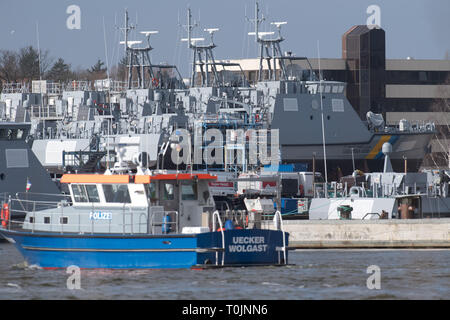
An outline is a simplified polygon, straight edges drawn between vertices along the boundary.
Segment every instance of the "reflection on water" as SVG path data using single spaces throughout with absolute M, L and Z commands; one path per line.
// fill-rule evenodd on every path
M 450 250 L 301 250 L 290 252 L 289 262 L 294 265 L 283 267 L 228 268 L 223 269 L 203 270 L 178 269 L 174 270 L 81 270 L 81 290 L 68 290 L 66 284 L 69 274 L 64 270 L 44 270 L 36 266 L 28 266 L 13 246 L 7 243 L 0 243 L 0 299 L 175 299 L 223 299 L 227 300 L 244 299 L 294 300 L 303 299 L 450 299 L 450 273 L 447 265 L 450 260 Z M 368 276 L 367 266 L 378 265 L 381 271 L 381 290 L 369 290 L 366 285 Z

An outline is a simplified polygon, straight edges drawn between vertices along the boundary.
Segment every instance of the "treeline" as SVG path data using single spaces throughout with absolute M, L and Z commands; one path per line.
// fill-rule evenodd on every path
M 55 59 L 50 56 L 49 51 L 41 51 L 40 58 L 38 50 L 31 46 L 28 46 L 16 51 L 6 50 L 0 50 L 0 83 L 6 83 L 29 82 L 40 79 L 64 83 L 74 80 L 86 80 L 90 81 L 107 78 L 107 69 L 104 62 L 99 59 L 88 69 L 79 68 L 75 69 L 62 58 Z M 124 79 L 126 70 L 123 59 L 118 65 L 111 68 L 110 72 L 110 76 L 115 79 Z

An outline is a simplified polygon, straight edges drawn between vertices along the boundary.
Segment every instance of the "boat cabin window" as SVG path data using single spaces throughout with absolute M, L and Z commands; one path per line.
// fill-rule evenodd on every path
M 89 202 L 100 202 L 99 194 L 98 193 L 97 186 L 95 185 L 87 185 L 73 184 L 71 185 L 75 203 L 76 202 L 80 202 L 84 203 Z
M 316 175 L 315 183 L 316 182 L 321 183 L 325 182 L 324 178 L 322 176 L 318 176 Z
M 164 184 L 163 195 L 163 200 L 174 200 L 174 184 L 172 183 L 166 183 Z
M 106 202 L 111 203 L 131 203 L 131 200 L 130 195 L 128 189 L 128 185 L 124 184 L 104 184 L 103 187 Z
M 72 184 L 71 186 L 74 199 L 75 202 L 88 202 L 88 200 L 85 188 L 84 189 L 84 185 Z
M 5 140 L 21 140 L 25 139 L 25 133 L 26 133 L 24 129 L 0 129 L 0 139 Z
M 193 182 L 184 182 L 181 184 L 181 188 L 182 200 L 197 200 L 197 184 Z
M 148 186 L 148 195 L 150 199 L 156 199 L 156 186 L 154 182 L 151 182 Z
M 85 186 L 89 201 L 90 202 L 100 202 L 99 194 L 98 193 L 97 186 L 95 185 L 87 185 Z

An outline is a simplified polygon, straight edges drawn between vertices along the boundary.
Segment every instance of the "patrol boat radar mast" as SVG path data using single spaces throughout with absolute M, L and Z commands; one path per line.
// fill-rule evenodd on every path
M 121 28 L 125 34 L 125 41 L 121 41 L 120 44 L 125 44 L 125 50 L 128 68 L 128 75 L 127 88 L 131 90 L 132 86 L 133 67 L 135 68 L 138 79 L 138 88 L 146 88 L 145 77 L 146 68 L 149 76 L 149 85 L 153 78 L 154 78 L 154 74 L 149 56 L 149 52 L 153 49 L 150 45 L 150 35 L 159 33 L 156 31 L 144 31 L 139 33 L 146 35 L 147 41 L 147 46 L 142 48 L 133 48 L 134 45 L 141 44 L 143 41 L 128 41 L 128 32 L 136 27 L 128 25 L 128 12 L 126 9 L 125 16 L 125 27 Z
M 259 17 L 259 3 L 255 1 L 255 19 L 247 19 L 255 25 L 255 32 L 249 32 L 248 35 L 255 36 L 255 42 L 259 44 L 259 66 L 258 81 L 263 81 L 263 61 L 266 60 L 268 69 L 268 75 L 266 80 L 276 81 L 279 80 L 288 80 L 289 74 L 286 67 L 285 60 L 289 61 L 292 65 L 292 61 L 299 60 L 305 60 L 310 68 L 310 80 L 314 80 L 314 76 L 311 65 L 307 57 L 296 57 L 289 53 L 283 55 L 280 44 L 284 39 L 281 34 L 281 26 L 286 25 L 287 21 L 276 22 L 272 22 L 269 24 L 276 26 L 278 33 L 278 37 L 270 39 L 264 38 L 264 36 L 274 35 L 276 32 L 263 32 L 259 31 L 259 25 L 266 20 L 264 16 Z M 280 74 L 279 79 L 277 79 L 277 68 L 280 68 Z
M 204 38 L 192 38 L 192 31 L 197 24 L 192 24 L 192 18 L 191 9 L 187 8 L 187 23 L 186 27 L 187 31 L 187 38 L 180 39 L 184 42 L 188 42 L 188 48 L 193 50 L 192 72 L 191 79 L 191 86 L 195 86 L 196 82 L 197 67 L 199 69 L 201 78 L 200 81 L 201 86 L 209 86 L 210 82 L 209 73 L 212 72 L 212 85 L 219 85 L 220 82 L 213 53 L 213 49 L 217 46 L 214 44 L 213 37 L 215 32 L 220 30 L 217 28 L 213 28 L 203 29 L 210 34 L 210 43 L 206 45 L 198 45 L 197 42 L 204 41 Z

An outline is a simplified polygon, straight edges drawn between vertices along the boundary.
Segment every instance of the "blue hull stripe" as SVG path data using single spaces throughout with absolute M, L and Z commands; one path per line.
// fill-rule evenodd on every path
M 22 246 L 25 250 L 48 251 L 72 252 L 205 252 L 205 249 L 187 248 L 162 249 L 100 249 L 90 248 L 92 249 L 86 248 L 56 248 L 40 247 L 26 246 Z M 216 251 L 220 248 L 214 249 L 212 248 L 211 251 Z

